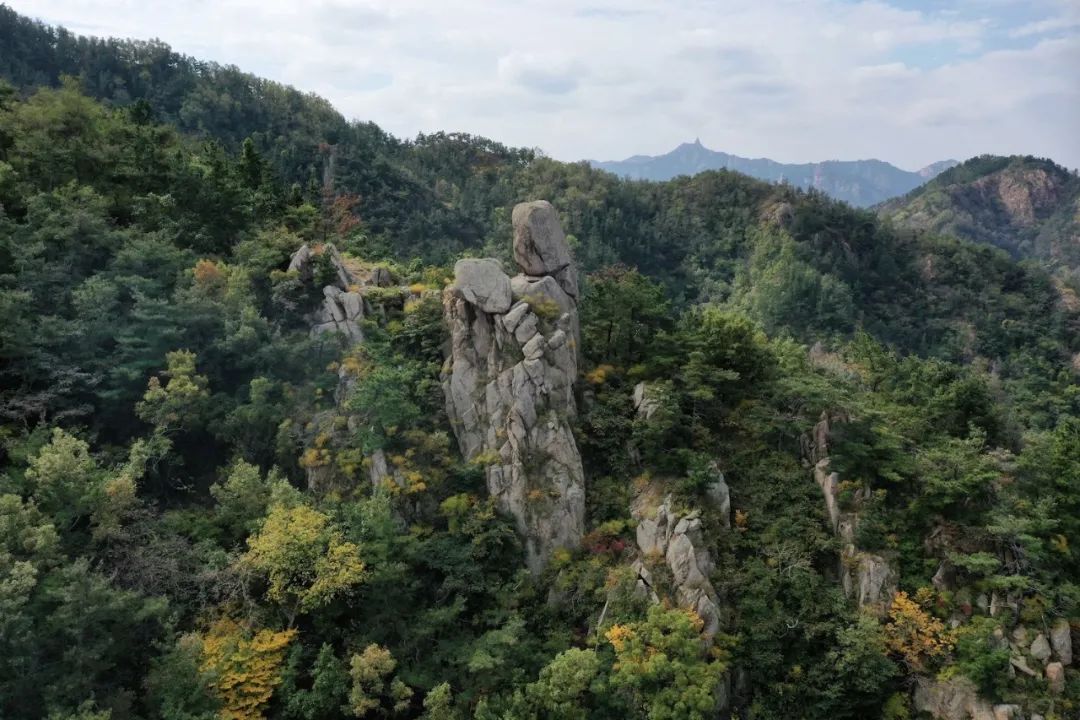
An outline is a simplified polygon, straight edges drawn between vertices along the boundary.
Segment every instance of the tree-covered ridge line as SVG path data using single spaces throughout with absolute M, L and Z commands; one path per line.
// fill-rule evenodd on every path
M 1080 257 L 1080 176 L 1048 159 L 1028 156 L 979 156 L 952 168 L 906 196 L 885 202 L 878 208 L 880 213 L 900 225 L 919 231 L 951 235 L 1002 248 L 1016 258 L 1038 260 L 1054 270 L 1075 292 Z
M 1078 618 L 1080 433 L 1076 367 L 1077 307 L 1060 281 L 997 250 L 946 237 L 906 232 L 840 203 L 722 172 L 661 184 L 623 182 L 591 169 L 523 155 L 507 159 L 480 139 L 438 135 L 407 147 L 400 165 L 368 167 L 372 179 L 412 173 L 409 192 L 356 196 L 350 180 L 293 182 L 254 141 L 225 146 L 158 123 L 139 106 L 109 107 L 88 98 L 76 84 L 0 98 L 0 448 L 0 715 L 31 718 L 681 718 L 714 717 L 719 695 L 739 718 L 914 718 L 912 686 L 917 680 L 972 687 L 990 704 L 1019 704 L 1026 715 L 1067 718 L 1080 700 L 1077 675 L 1058 647 Z M 559 554 L 539 579 L 524 573 L 521 539 L 488 498 L 479 464 L 454 451 L 439 382 L 446 330 L 441 308 L 451 260 L 463 251 L 507 257 L 510 207 L 521 198 L 551 199 L 583 269 L 580 415 L 574 425 L 587 476 L 586 536 L 579 551 Z M 676 518 L 698 512 L 723 622 L 719 633 L 703 647 L 700 618 L 680 607 L 666 563 L 639 551 L 634 503 L 644 488 L 670 496 Z M 859 610 L 842 590 L 842 539 L 834 532 L 805 447 L 825 416 L 833 419 L 827 440 L 840 511 L 858 517 L 855 546 L 892 564 L 900 591 L 877 618 Z M 355 287 L 366 307 L 359 346 L 309 332 L 334 270 L 332 245 L 358 276 L 389 278 Z M 708 496 L 718 470 L 730 488 L 730 523 Z M 310 276 L 289 269 L 291 256 L 305 244 L 315 254 Z M 661 604 L 639 591 L 634 561 L 644 562 Z M 386 460 L 384 481 L 371 482 L 376 451 Z M 643 382 L 651 410 L 635 409 L 635 390 Z

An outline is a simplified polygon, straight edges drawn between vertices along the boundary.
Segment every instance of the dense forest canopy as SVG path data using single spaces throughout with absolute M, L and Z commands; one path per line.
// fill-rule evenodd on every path
M 0 9 L 0 372 L 0 716 L 14 718 L 485 718 L 914 718 L 944 694 L 1053 719 L 1076 715 L 1080 694 L 1070 648 L 1080 618 L 1080 304 L 1067 276 L 983 243 L 908 227 L 821 196 L 719 170 L 662 183 L 636 182 L 462 134 L 435 134 L 401 142 L 370 124 L 347 122 L 323 100 L 237 71 L 179 56 L 161 43 L 86 39 Z M 586 476 L 585 535 L 534 575 L 525 568 L 522 531 L 491 497 L 484 475 L 493 458 L 460 453 L 443 396 L 456 258 L 493 256 L 511 268 L 512 208 L 535 198 L 554 205 L 581 277 L 580 362 L 570 423 Z M 714 629 L 685 600 L 685 568 L 644 547 L 643 530 L 667 516 L 702 572 L 692 588 L 716 610 Z M 356 294 L 361 305 L 343 326 L 359 336 L 311 331 L 326 298 Z M 542 326 L 561 310 L 529 301 Z

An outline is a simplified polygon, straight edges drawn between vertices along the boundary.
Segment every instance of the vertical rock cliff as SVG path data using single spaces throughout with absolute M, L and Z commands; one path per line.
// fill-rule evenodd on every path
M 821 417 L 810 435 L 803 440 L 803 456 L 812 466 L 815 480 L 823 492 L 831 527 L 842 543 L 839 566 L 840 577 L 846 595 L 855 599 L 860 607 L 866 607 L 878 613 L 885 611 L 897 589 L 897 574 L 884 557 L 859 550 L 856 545 L 856 535 L 859 519 L 859 509 L 867 498 L 868 490 L 859 489 L 846 505 L 841 499 L 841 483 L 838 473 L 832 471 L 828 447 L 833 424 L 846 422 L 846 417 L 829 415 L 826 411 Z
M 455 265 L 455 282 L 444 296 L 444 315 L 451 332 L 450 352 L 443 370 L 443 386 L 448 414 L 463 456 L 485 464 L 488 489 L 500 508 L 512 516 L 525 541 L 527 566 L 534 572 L 540 572 L 556 549 L 577 547 L 584 532 L 584 472 L 570 424 L 577 411 L 572 387 L 577 376 L 579 331 L 577 274 L 555 209 L 544 200 L 516 205 L 512 215 L 514 259 L 522 271 L 511 279 L 496 259 L 463 259 Z

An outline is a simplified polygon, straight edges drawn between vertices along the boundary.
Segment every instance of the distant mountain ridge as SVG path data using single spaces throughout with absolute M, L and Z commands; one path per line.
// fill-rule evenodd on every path
M 636 155 L 621 161 L 589 161 L 592 166 L 627 178 L 660 181 L 683 175 L 693 175 L 706 170 L 728 169 L 771 182 L 785 182 L 804 189 L 815 188 L 833 197 L 859 207 L 868 207 L 907 193 L 956 164 L 955 160 L 940 161 L 914 172 L 905 171 L 881 160 L 831 161 L 800 164 L 785 164 L 765 158 L 751 159 L 709 149 L 696 140 L 692 143 L 683 143 L 670 152 L 659 156 Z
M 1027 156 L 1008 157 L 984 155 L 965 161 L 905 195 L 881 204 L 877 212 L 900 226 L 921 231 L 952 235 L 1002 248 L 1018 259 L 1031 258 L 1075 269 L 1080 268 L 1080 177 L 1049 160 Z

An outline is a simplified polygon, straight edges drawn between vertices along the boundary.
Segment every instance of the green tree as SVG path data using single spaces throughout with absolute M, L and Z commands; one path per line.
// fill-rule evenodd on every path
M 641 709 L 647 720 L 701 720 L 712 715 L 716 708 L 716 692 L 727 665 L 717 657 L 709 657 L 703 647 L 699 633 L 703 622 L 690 611 L 666 609 L 659 605 L 652 605 L 645 620 L 627 625 L 612 625 L 604 635 L 615 650 L 615 660 L 610 679 L 612 687 L 628 692 L 633 699 L 633 706 Z

